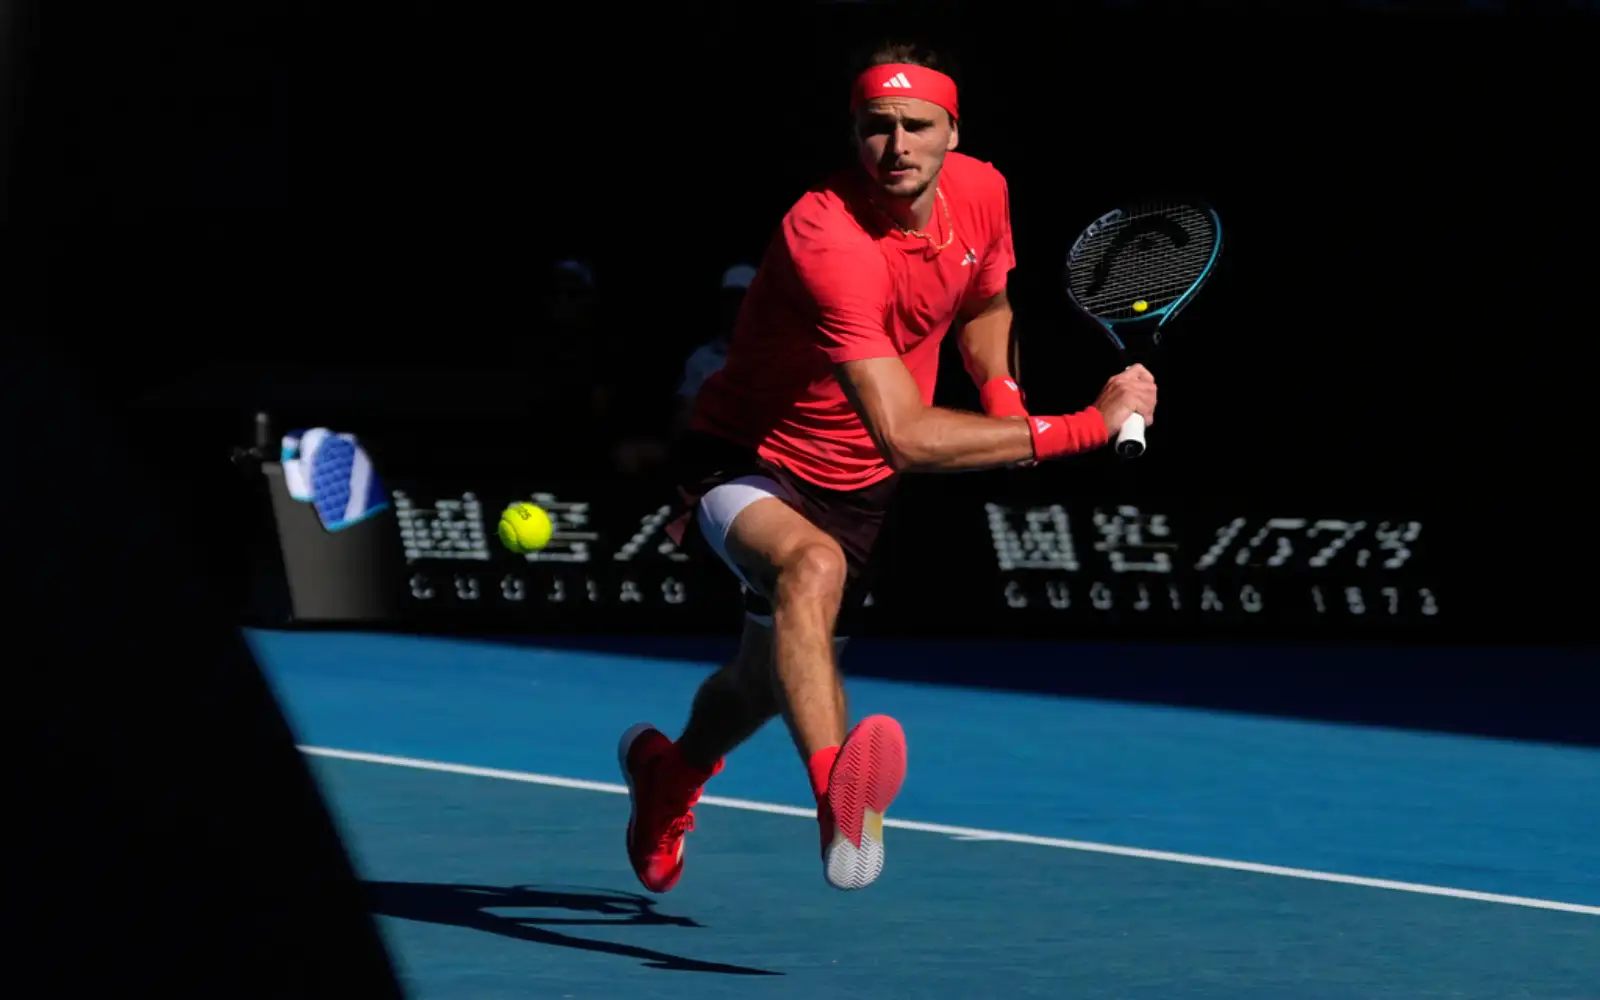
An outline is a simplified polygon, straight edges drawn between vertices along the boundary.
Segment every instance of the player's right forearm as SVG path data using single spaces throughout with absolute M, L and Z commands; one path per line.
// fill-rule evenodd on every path
M 938 473 L 973 471 L 1008 466 L 1038 458 L 1051 458 L 1097 447 L 1106 440 L 1104 424 L 1096 409 L 1065 417 L 997 418 L 933 407 L 923 409 L 909 425 L 885 436 L 881 445 L 891 466 L 901 472 Z M 1030 425 L 1032 421 L 1044 422 L 1045 427 Z M 1048 454 L 1038 454 L 1041 443 Z

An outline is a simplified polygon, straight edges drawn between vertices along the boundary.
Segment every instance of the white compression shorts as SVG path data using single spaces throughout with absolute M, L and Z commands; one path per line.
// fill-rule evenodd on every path
M 744 590 L 760 593 L 746 574 L 728 554 L 726 540 L 735 519 L 744 509 L 759 500 L 775 498 L 795 507 L 793 497 L 776 481 L 767 476 L 751 475 L 729 481 L 710 490 L 699 500 L 697 512 L 699 528 L 706 542 L 723 562 L 739 579 Z M 772 615 L 746 611 L 746 617 L 759 624 L 771 628 Z M 849 636 L 835 636 L 834 643 L 836 654 L 841 653 L 849 640 Z
M 778 483 L 768 476 L 748 475 L 716 486 L 700 498 L 697 507 L 698 526 L 707 544 L 738 578 L 744 589 L 759 593 L 744 571 L 728 554 L 726 540 L 734 521 L 743 510 L 759 500 L 774 498 L 794 507 L 794 498 Z M 748 617 L 764 625 L 771 626 L 771 616 L 747 612 Z

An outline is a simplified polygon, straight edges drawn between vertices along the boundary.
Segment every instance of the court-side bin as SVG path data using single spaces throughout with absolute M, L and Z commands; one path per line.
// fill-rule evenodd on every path
M 261 473 L 266 479 L 286 579 L 292 621 L 299 623 L 396 623 L 401 615 L 399 596 L 405 573 L 392 506 L 336 531 L 327 530 L 313 505 L 296 499 L 290 492 L 282 462 L 261 462 Z

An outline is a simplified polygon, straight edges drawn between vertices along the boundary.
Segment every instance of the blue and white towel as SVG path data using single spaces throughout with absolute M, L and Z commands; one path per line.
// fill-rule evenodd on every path
M 282 438 L 280 457 L 290 495 L 297 501 L 312 503 L 326 531 L 335 532 L 355 525 L 387 509 L 390 503 L 387 493 L 368 455 L 354 436 L 319 427 L 291 432 Z

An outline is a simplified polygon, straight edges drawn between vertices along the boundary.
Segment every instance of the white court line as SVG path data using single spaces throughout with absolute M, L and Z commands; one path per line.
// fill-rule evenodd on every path
M 963 841 L 1012 843 L 1216 868 L 1516 906 L 1600 916 L 1600 907 L 1294 868 L 1122 846 L 886 818 L 886 827 L 946 836 Z M 327 748 L 302 746 L 301 751 L 308 755 L 512 781 L 579 790 L 626 795 L 626 785 Z M 702 797 L 699 804 L 796 817 L 815 818 L 814 809 L 707 795 Z

